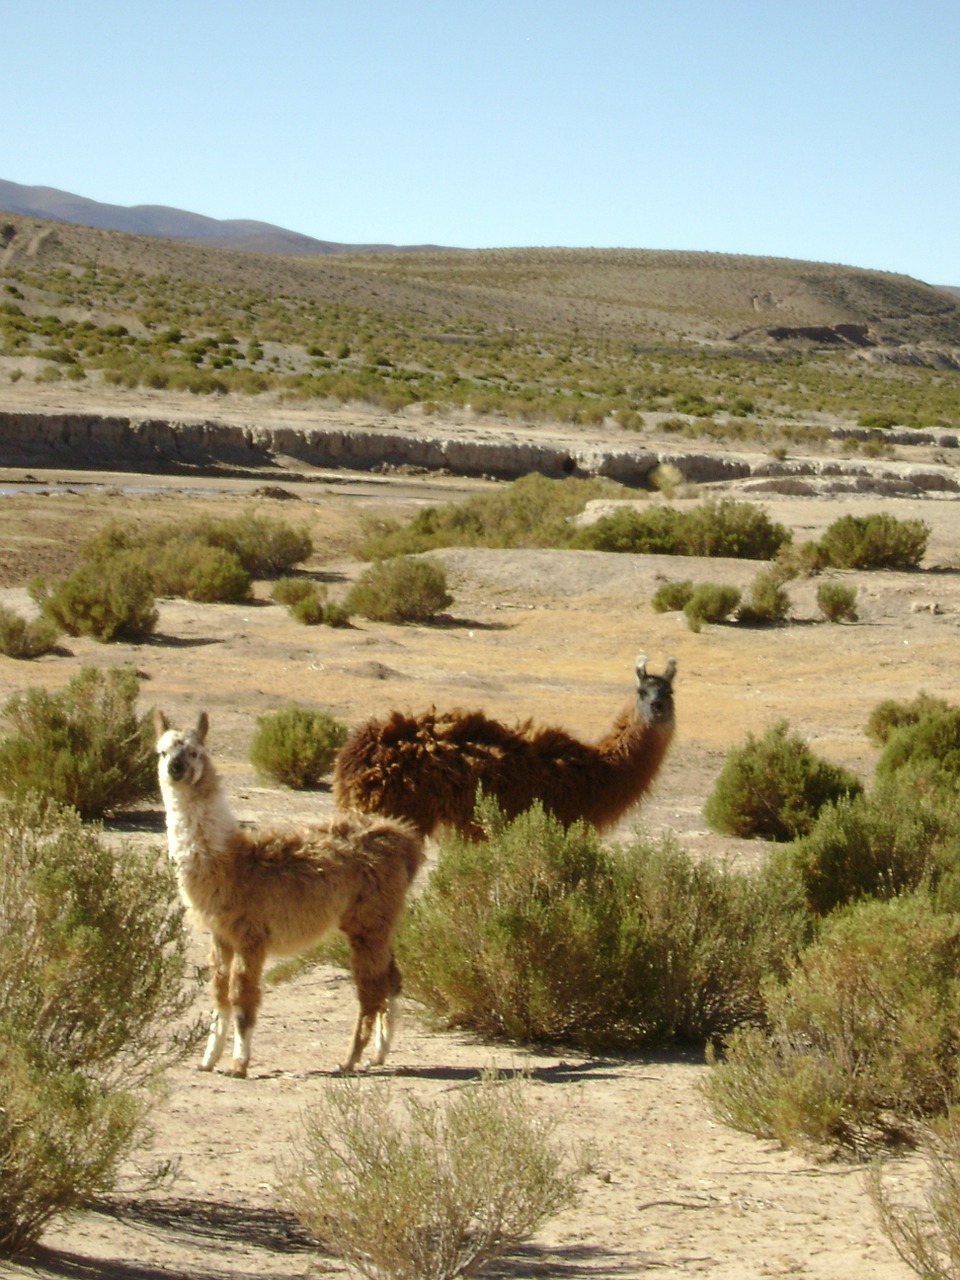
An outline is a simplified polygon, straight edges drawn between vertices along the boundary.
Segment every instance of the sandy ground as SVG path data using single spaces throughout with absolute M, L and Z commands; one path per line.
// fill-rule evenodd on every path
M 329 812 L 330 792 L 292 793 L 262 785 L 246 761 L 255 717 L 291 699 L 326 708 L 350 723 L 395 707 L 476 706 L 513 720 L 533 716 L 590 737 L 599 735 L 630 695 L 633 658 L 642 649 L 655 669 L 676 654 L 678 734 L 656 790 L 636 819 L 650 832 L 675 831 L 683 845 L 707 857 L 756 860 L 764 847 L 708 832 L 701 811 L 729 747 L 783 717 L 820 753 L 869 777 L 876 756 L 862 729 L 876 701 L 927 691 L 960 700 L 956 667 L 960 619 L 960 503 L 944 498 L 887 501 L 893 514 L 926 518 L 933 530 L 923 572 L 844 575 L 859 588 L 860 623 L 838 627 L 818 621 L 812 584 L 793 583 L 791 624 L 771 630 L 711 626 L 694 636 L 677 615 L 654 614 L 648 600 L 663 577 L 750 583 L 757 565 L 563 552 L 443 551 L 454 600 L 448 616 L 432 627 L 393 627 L 360 621 L 351 629 L 303 628 L 266 597 L 244 606 L 201 606 L 165 600 L 156 639 L 139 647 L 68 640 L 62 653 L 27 664 L 0 657 L 0 697 L 30 685 L 61 687 L 82 665 L 133 662 L 144 675 L 143 698 L 182 724 L 208 709 L 213 750 L 237 813 L 254 822 Z M 536 1053 L 428 1031 L 408 1005 L 389 1064 L 362 1081 L 363 1089 L 392 1087 L 428 1100 L 471 1085 L 486 1067 L 529 1071 L 533 1102 L 559 1116 L 565 1137 L 594 1143 L 596 1160 L 577 1206 L 554 1219 L 496 1274 L 513 1277 L 618 1278 L 706 1275 L 722 1280 L 788 1276 L 832 1280 L 858 1275 L 900 1280 L 912 1274 L 881 1234 L 857 1168 L 816 1162 L 730 1130 L 713 1120 L 699 1089 L 708 1069 L 697 1052 L 666 1052 L 597 1059 L 562 1051 Z M 172 1161 L 177 1176 L 163 1189 L 144 1194 L 132 1164 L 115 1195 L 49 1230 L 33 1255 L 0 1267 L 0 1275 L 121 1280 L 207 1280 L 212 1277 L 299 1277 L 340 1263 L 314 1250 L 277 1198 L 277 1165 L 287 1156 L 303 1110 L 329 1087 L 355 1012 L 351 984 L 344 973 L 324 966 L 267 991 L 246 1082 L 185 1065 L 171 1072 L 169 1098 L 157 1113 L 154 1146 L 139 1162 Z M 336 596 L 360 567 L 340 552 L 342 531 L 362 508 L 422 502 L 457 483 L 341 477 L 288 485 L 301 499 L 270 510 L 329 532 L 332 551 L 315 569 Z M 72 509 L 91 519 L 109 499 L 76 491 L 45 497 L 0 485 L 24 529 L 47 517 L 62 542 Z M 764 507 L 806 539 L 848 510 L 877 510 L 877 500 L 766 497 Z M 135 842 L 163 843 L 160 809 L 146 809 L 120 825 Z M 123 509 L 156 500 L 157 478 L 121 478 Z M 227 506 L 254 483 L 235 480 L 211 486 L 209 502 Z M 916 1188 L 917 1161 L 894 1161 L 892 1177 Z M 6 580 L 0 601 L 27 609 L 24 587 Z M 192 944 L 201 963 L 206 940 Z

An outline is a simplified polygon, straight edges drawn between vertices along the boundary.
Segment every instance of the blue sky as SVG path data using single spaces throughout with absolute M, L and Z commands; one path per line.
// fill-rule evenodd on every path
M 220 218 L 254 218 L 335 242 L 441 243 L 466 247 L 547 245 L 692 249 L 830 261 L 901 272 L 935 283 L 960 285 L 960 5 L 954 0 L 598 0 L 582 4 L 559 0 L 193 0 L 0 0 L 4 117 L 0 146 L 0 178 L 29 185 L 49 185 L 116 205 L 164 204 Z

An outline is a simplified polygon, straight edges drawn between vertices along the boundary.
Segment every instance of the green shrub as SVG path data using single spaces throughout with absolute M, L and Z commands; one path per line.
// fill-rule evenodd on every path
M 148 1135 L 148 1118 L 162 1070 L 189 1050 L 192 1038 L 181 1022 L 193 995 L 182 982 L 186 961 L 186 941 L 175 881 L 167 859 L 146 858 L 125 846 L 106 845 L 98 829 L 83 826 L 77 814 L 32 797 L 0 808 L 0 1079 L 0 1254 L 9 1254 L 35 1242 L 48 1222 L 114 1186 L 119 1166 Z
M 747 601 L 741 605 L 738 614 L 738 621 L 750 625 L 773 624 L 783 622 L 788 618 L 790 607 L 790 599 L 782 583 L 782 577 L 778 569 L 771 566 L 759 572 L 752 582 Z
M 404 555 L 394 559 L 377 562 L 364 571 L 348 592 L 345 604 L 348 613 L 360 615 L 372 620 L 396 623 L 425 622 L 450 605 L 453 599 L 447 590 L 445 573 L 441 565 Z
M 308 559 L 313 552 L 312 541 L 306 529 L 296 529 L 286 522 L 275 518 L 249 513 L 244 515 L 218 521 L 208 520 L 198 522 L 195 533 L 213 545 L 234 553 L 250 576 L 255 578 L 270 577 L 285 573 L 295 565 Z
M 158 619 L 153 588 L 140 556 L 137 552 L 123 552 L 106 559 L 83 562 L 73 573 L 50 586 L 38 580 L 31 584 L 31 594 L 45 616 L 63 631 L 72 636 L 85 635 L 106 643 L 114 640 L 141 641 L 154 633 Z
M 920 788 L 911 772 L 891 778 L 889 784 L 870 793 L 843 797 L 823 807 L 809 833 L 778 852 L 776 856 L 788 860 L 801 876 L 809 908 L 820 915 L 862 897 L 891 897 L 925 883 L 933 886 L 959 862 L 954 847 L 959 815 L 957 802 L 950 804 Z
M 289 606 L 289 612 L 295 619 L 305 625 L 319 625 L 325 621 L 326 609 L 325 601 L 317 592 L 313 594 L 303 596 Z
M 796 1147 L 833 1147 L 852 1152 L 913 1134 L 923 1116 L 937 1115 L 958 1097 L 956 1058 L 960 1045 L 960 916 L 937 914 L 923 895 L 867 902 L 836 912 L 824 922 L 821 937 L 802 954 L 786 982 L 766 984 L 764 991 L 769 1029 L 739 1028 L 728 1038 L 725 1061 L 716 1064 L 707 1085 L 707 1095 L 718 1117 L 737 1128 Z
M 858 426 L 878 429 L 888 429 L 897 425 L 900 420 L 894 413 L 880 411 L 861 412 L 858 418 Z
M 102 671 L 85 665 L 59 694 L 35 688 L 12 696 L 2 709 L 2 719 L 10 730 L 0 738 L 0 792 L 18 799 L 33 791 L 61 805 L 73 806 L 84 818 L 95 818 L 157 795 L 156 764 L 149 716 L 138 718 L 135 709 L 139 679 L 131 668 Z
M 826 564 L 825 558 L 819 544 L 810 540 L 800 544 L 784 543 L 777 552 L 773 562 L 781 581 L 785 582 L 797 578 L 810 578 L 822 571 Z
M 293 704 L 274 713 L 258 717 L 248 756 L 258 773 L 280 784 L 296 789 L 305 789 L 317 786 L 322 778 L 331 768 L 337 753 L 346 738 L 346 727 L 325 711 L 312 711 Z
M 251 578 L 233 551 L 191 538 L 172 540 L 163 544 L 156 554 L 144 553 L 145 572 L 149 573 L 155 591 L 158 595 L 179 597 L 203 603 L 237 603 L 249 599 L 251 592 Z
M 756 837 L 776 841 L 791 841 L 810 832 L 823 806 L 860 793 L 863 787 L 851 773 L 816 756 L 799 736 L 791 734 L 786 720 L 772 725 L 760 739 L 749 733 L 745 745 L 730 750 L 704 809 L 705 818 L 712 828 L 726 834 L 748 838 Z
M 662 583 L 655 592 L 651 602 L 653 609 L 659 613 L 674 611 L 682 611 L 690 600 L 694 592 L 694 584 L 689 580 L 682 581 L 670 581 Z
M 695 587 L 683 610 L 689 629 L 699 633 L 704 623 L 722 623 L 736 610 L 740 602 L 741 594 L 738 588 L 723 584 L 701 583 Z
M 350 613 L 346 606 L 337 602 L 331 601 L 324 604 L 323 623 L 329 627 L 340 628 L 350 626 Z
M 748 502 L 722 499 L 707 501 L 687 511 L 664 506 L 654 506 L 643 512 L 630 508 L 622 508 L 580 530 L 575 536 L 574 545 L 582 548 L 633 553 L 771 559 L 790 539 L 789 531 L 782 525 L 772 522 L 763 510 Z
M 942 777 L 946 783 L 956 785 L 960 780 L 960 708 L 950 708 L 942 711 L 932 711 L 922 715 L 914 723 L 904 723 L 890 734 L 875 767 L 875 782 L 880 785 L 904 767 L 919 768 Z
M 906 701 L 891 699 L 886 699 L 876 705 L 870 713 L 865 729 L 867 736 L 876 746 L 884 746 L 895 731 L 902 727 L 915 724 L 921 719 L 930 714 L 938 714 L 949 711 L 951 705 L 944 699 L 921 690 L 912 700 Z
M 271 589 L 271 597 L 276 603 L 286 606 L 292 606 L 304 599 L 317 596 L 318 592 L 316 583 L 313 579 L 306 577 L 283 576 L 275 581 Z
M 856 622 L 858 617 L 856 606 L 857 590 L 855 586 L 835 581 L 825 581 L 818 584 L 816 595 L 817 605 L 826 620 L 836 623 L 844 621 Z
M 446 546 L 533 547 L 569 545 L 574 532 L 571 520 L 583 510 L 588 501 L 619 492 L 609 481 L 573 478 L 558 480 L 531 473 L 497 492 L 474 496 L 462 502 L 423 508 L 405 525 L 382 521 L 369 527 L 357 552 L 362 558 L 372 560 L 417 553 Z
M 918 567 L 925 553 L 931 528 L 921 520 L 900 520 L 885 513 L 863 516 L 847 515 L 832 523 L 822 537 L 819 544 L 826 563 L 836 568 L 852 568 L 867 569 L 882 568 L 906 570 Z
M 11 609 L 0 605 L 0 653 L 8 657 L 19 659 L 32 659 L 47 653 L 55 646 L 60 633 L 58 627 L 50 618 L 42 616 L 28 621 Z
M 407 1091 L 398 1110 L 391 1087 L 369 1090 L 350 1080 L 328 1086 L 305 1116 L 293 1163 L 284 1176 L 284 1193 L 301 1222 L 322 1243 L 364 1276 L 386 1280 L 439 1280 L 475 1274 L 489 1262 L 510 1253 L 549 1217 L 575 1202 L 582 1162 L 571 1166 L 554 1137 L 556 1124 L 534 1114 L 524 1077 L 502 1080 L 488 1074 L 439 1103 L 424 1104 Z
M 567 830 L 537 805 L 507 824 L 487 801 L 479 809 L 488 839 L 473 843 L 453 836 L 442 841 L 437 868 L 406 916 L 397 944 L 408 988 L 443 1025 L 463 1027 L 483 1038 L 570 1044 L 598 1051 L 680 1039 L 701 1040 L 758 1013 L 761 975 L 784 968 L 785 957 L 800 946 L 808 921 L 798 883 L 785 876 L 762 879 L 693 860 L 668 840 L 656 847 L 641 840 L 614 851 L 602 846 L 592 828 L 577 824 Z

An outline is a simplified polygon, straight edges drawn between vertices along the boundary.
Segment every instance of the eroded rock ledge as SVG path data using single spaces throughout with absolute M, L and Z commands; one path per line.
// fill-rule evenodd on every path
M 758 488 L 787 487 L 788 493 L 846 489 L 911 494 L 960 492 L 952 466 L 817 459 L 773 459 L 769 455 L 634 448 L 612 449 L 596 444 L 575 448 L 564 442 L 550 443 L 501 438 L 490 432 L 447 437 L 422 431 L 324 427 L 258 426 L 78 413 L 0 412 L 0 465 L 7 466 L 195 474 L 204 469 L 270 473 L 294 465 L 369 471 L 399 468 L 512 478 L 533 471 L 549 475 L 602 475 L 629 485 L 644 486 L 659 463 L 673 463 L 685 481 L 696 483 L 753 480 Z M 958 437 L 950 432 L 884 432 L 882 439 L 892 442 L 958 448 Z M 870 430 L 846 429 L 837 434 L 870 436 Z

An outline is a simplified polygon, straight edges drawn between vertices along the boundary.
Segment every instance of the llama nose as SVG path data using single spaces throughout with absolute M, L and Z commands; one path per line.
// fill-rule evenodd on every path
M 186 766 L 182 756 L 178 755 L 170 758 L 168 762 L 168 773 L 172 780 L 177 781 L 184 775 Z

